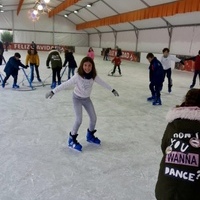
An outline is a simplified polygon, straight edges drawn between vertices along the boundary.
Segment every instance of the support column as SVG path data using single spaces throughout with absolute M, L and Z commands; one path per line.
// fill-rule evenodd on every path
M 138 52 L 138 48 L 139 34 L 139 30 L 137 29 L 135 29 L 136 41 L 135 53 L 136 52 Z
M 117 44 L 117 33 L 114 29 L 113 31 L 114 37 L 114 48 L 116 48 Z
M 15 35 L 14 22 L 14 11 L 12 11 L 12 24 L 13 38 L 13 42 L 15 42 Z
M 99 48 L 101 48 L 101 44 L 102 36 L 101 32 L 98 32 L 99 40 Z
M 171 26 L 169 27 L 168 25 L 168 29 L 169 39 L 168 47 L 170 50 L 172 37 L 173 27 Z
M 55 44 L 55 17 L 54 15 L 52 21 L 53 19 L 53 28 L 52 37 L 53 37 L 52 40 L 54 46 Z

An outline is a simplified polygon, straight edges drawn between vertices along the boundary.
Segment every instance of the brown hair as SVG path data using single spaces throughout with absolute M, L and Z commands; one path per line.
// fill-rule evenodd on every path
M 92 71 L 90 72 L 91 74 L 91 76 L 94 80 L 97 75 L 97 72 L 95 66 L 95 64 L 92 58 L 88 57 L 84 57 L 81 62 L 79 66 L 78 71 L 77 71 L 80 76 L 84 78 L 85 73 L 83 69 L 83 66 L 85 62 L 90 62 L 92 65 Z
M 190 107 L 195 106 L 200 107 L 200 89 L 194 89 L 196 88 L 189 90 L 186 95 L 184 101 L 181 106 L 184 107 Z

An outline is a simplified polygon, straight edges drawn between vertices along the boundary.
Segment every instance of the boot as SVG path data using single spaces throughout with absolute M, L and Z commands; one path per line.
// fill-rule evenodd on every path
M 18 89 L 19 87 L 19 85 L 15 84 L 14 83 L 12 88 L 14 89 Z
M 91 131 L 88 129 L 87 132 L 86 140 L 91 143 L 100 144 L 101 142 L 98 138 L 94 136 L 94 134 L 96 131 L 97 130 Z
M 53 82 L 51 86 L 51 89 L 54 89 L 56 86 L 56 82 Z
M 77 138 L 78 134 L 72 135 L 70 131 L 68 142 L 68 146 L 76 150 L 81 151 L 82 151 L 82 145 L 79 143 L 78 142 L 76 138 Z
M 168 85 L 168 92 L 171 93 L 172 91 L 172 85 Z

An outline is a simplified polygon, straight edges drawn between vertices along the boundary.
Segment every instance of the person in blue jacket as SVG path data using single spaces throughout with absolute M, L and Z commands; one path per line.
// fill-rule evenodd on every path
M 4 69 L 4 71 L 6 74 L 6 76 L 3 81 L 2 86 L 4 89 L 7 80 L 8 80 L 10 76 L 12 76 L 14 80 L 13 84 L 13 88 L 19 88 L 18 84 L 17 86 L 18 70 L 20 69 L 19 66 L 23 67 L 24 68 L 28 68 L 28 66 L 26 66 L 23 64 L 22 64 L 20 60 L 21 56 L 20 54 L 16 52 L 14 55 L 15 56 L 10 57 L 9 60 L 6 65 Z
M 148 98 L 147 97 L 147 101 L 149 101 L 153 102 L 152 105 L 162 105 L 161 99 L 161 95 L 160 92 L 162 89 L 163 84 L 164 80 L 164 71 L 163 67 L 161 63 L 152 53 L 148 53 L 146 57 L 149 62 L 150 62 L 149 71 L 149 77 L 150 81 L 149 88 L 151 92 L 152 96 Z

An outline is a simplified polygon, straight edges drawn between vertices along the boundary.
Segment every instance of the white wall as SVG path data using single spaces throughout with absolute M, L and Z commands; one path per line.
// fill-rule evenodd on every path
M 150 30 L 143 30 L 139 31 L 138 52 L 162 52 L 162 50 L 164 47 L 168 47 L 168 44 L 169 38 L 167 29 L 154 29 Z
M 184 27 L 174 28 L 173 33 L 172 41 L 170 51 L 176 54 L 189 55 L 196 55 L 200 49 L 200 29 L 199 25 L 198 27 L 193 26 L 195 27 Z
M 14 42 L 19 43 L 30 43 L 32 40 L 39 44 L 52 44 L 59 45 L 80 46 L 88 46 L 89 39 L 86 33 L 81 31 L 77 31 L 75 25 L 65 18 L 61 16 L 56 16 L 48 19 L 48 15 L 43 14 L 37 22 L 33 22 L 30 17 L 30 12 L 27 10 L 22 10 L 18 16 L 15 11 L 13 12 L 9 12 L 1 13 L 1 18 L 0 29 L 12 29 L 13 27 Z
M 101 46 L 102 47 L 104 48 L 109 47 L 114 48 L 115 47 L 115 43 L 114 34 L 112 33 L 104 33 L 103 35 L 102 33 Z
M 128 31 L 126 32 L 119 32 L 117 35 L 117 44 L 116 42 L 117 46 L 118 46 L 122 49 L 126 50 L 135 51 L 136 47 L 136 36 L 134 31 Z

